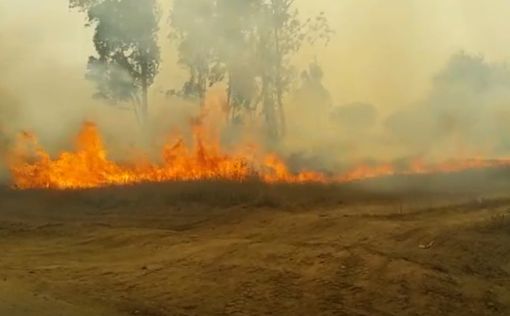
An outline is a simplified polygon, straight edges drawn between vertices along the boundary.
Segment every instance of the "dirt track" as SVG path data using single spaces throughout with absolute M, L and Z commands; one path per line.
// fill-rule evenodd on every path
M 320 202 L 324 197 L 309 191 L 307 203 L 286 203 L 258 195 L 256 204 L 231 196 L 244 196 L 242 192 L 230 193 L 231 200 L 226 203 L 224 190 L 213 194 L 223 202 L 214 203 L 203 192 L 190 195 L 191 191 L 171 193 L 172 188 L 161 187 L 157 189 L 111 189 L 94 192 L 72 193 L 2 191 L 0 203 L 0 315 L 24 316 L 133 315 L 159 316 L 168 315 L 396 315 L 510 315 L 510 200 L 505 197 L 483 199 L 467 194 L 444 197 L 407 194 L 405 199 L 377 195 L 329 194 L 328 204 Z

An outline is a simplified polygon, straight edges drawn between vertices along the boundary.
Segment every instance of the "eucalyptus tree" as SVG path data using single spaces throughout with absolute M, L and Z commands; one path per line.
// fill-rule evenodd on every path
M 202 105 L 207 89 L 216 82 L 225 82 L 227 89 L 229 116 L 232 121 L 236 121 L 245 112 L 263 114 L 271 138 L 279 138 L 283 135 L 285 127 L 285 119 L 283 107 L 283 99 L 290 86 L 293 76 L 291 60 L 293 55 L 299 51 L 304 42 L 314 43 L 319 39 L 327 40 L 331 32 L 323 13 L 312 19 L 301 21 L 294 0 L 248 0 L 242 1 L 220 0 L 175 0 L 170 15 L 170 22 L 172 30 L 172 37 L 178 45 L 179 63 L 189 70 L 189 78 L 178 94 L 187 97 L 196 97 Z
M 178 63 L 186 68 L 189 73 L 189 78 L 184 84 L 181 90 L 175 93 L 185 98 L 190 98 L 199 100 L 200 104 L 203 104 L 207 88 L 215 83 L 223 79 L 223 69 L 216 52 L 214 42 L 217 38 L 217 31 L 216 33 L 217 22 L 216 1 L 210 0 L 174 0 L 170 15 L 170 23 L 171 29 L 170 38 L 177 44 L 178 58 Z
M 257 60 L 259 61 L 259 71 L 262 83 L 261 96 L 262 107 L 269 134 L 273 139 L 279 139 L 284 135 L 286 126 L 283 104 L 284 95 L 289 91 L 292 81 L 296 76 L 293 70 L 292 57 L 299 52 L 304 43 L 314 44 L 320 41 L 328 42 L 332 31 L 323 12 L 314 18 L 302 21 L 294 0 L 262 0 L 262 8 L 259 21 L 258 30 Z
M 86 10 L 89 26 L 94 27 L 93 43 L 97 54 L 89 57 L 86 77 L 96 83 L 97 92 L 94 96 L 104 99 L 117 106 L 130 109 L 134 111 L 138 120 L 142 125 L 147 122 L 149 105 L 148 94 L 149 87 L 153 84 L 154 79 L 158 72 L 160 61 L 160 50 L 157 43 L 159 27 L 158 25 L 160 16 L 158 6 L 155 0 L 71 0 L 70 6 Z

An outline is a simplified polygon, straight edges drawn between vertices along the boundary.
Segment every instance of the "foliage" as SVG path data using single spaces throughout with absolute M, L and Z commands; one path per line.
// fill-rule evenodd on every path
M 148 109 L 147 92 L 148 88 L 153 82 L 158 72 L 160 60 L 160 53 L 157 41 L 159 14 L 156 0 L 71 0 L 71 7 L 79 7 L 87 10 L 89 23 L 96 28 L 93 40 L 97 55 L 89 57 L 87 78 L 95 82 L 97 86 L 96 96 L 107 100 L 116 105 L 126 101 L 132 101 L 134 111 L 141 122 L 145 121 Z
M 269 134 L 274 139 L 280 139 L 285 134 L 285 119 L 283 107 L 283 97 L 288 91 L 294 76 L 293 68 L 291 64 L 291 57 L 301 49 L 302 45 L 306 42 L 313 44 L 321 39 L 327 42 L 332 32 L 323 12 L 314 19 L 309 19 L 305 22 L 301 22 L 298 11 L 294 6 L 294 0 L 264 0 L 262 8 L 262 17 L 259 24 L 258 53 L 260 64 L 260 71 L 263 84 L 261 94 L 263 111 Z
M 95 5 L 98 4 L 104 0 L 69 0 L 69 7 L 74 9 L 75 8 L 79 10 L 86 10 Z
M 203 105 L 207 90 L 214 84 L 223 83 L 227 91 L 230 122 L 242 122 L 246 117 L 250 118 L 259 112 L 264 117 L 270 137 L 277 139 L 284 135 L 285 125 L 283 99 L 296 76 L 291 58 L 300 50 L 304 43 L 314 44 L 320 41 L 328 42 L 331 32 L 324 13 L 303 22 L 293 0 L 173 0 L 170 15 L 171 39 L 177 46 L 179 64 L 187 69 L 189 76 L 181 89 L 170 93 L 196 100 Z M 146 112 L 147 87 L 151 85 L 157 73 L 159 64 L 159 49 L 156 43 L 159 17 L 156 7 L 156 0 L 70 0 L 70 5 L 87 11 L 90 24 L 95 26 L 94 44 L 98 55 L 89 58 L 89 69 L 87 77 L 96 82 L 98 89 L 97 96 L 109 100 L 115 104 L 133 99 L 137 113 Z
M 290 59 L 302 46 L 304 42 L 315 43 L 319 40 L 328 41 L 331 31 L 323 13 L 316 17 L 302 22 L 292 0 L 252 0 L 240 1 L 218 0 L 175 0 L 171 13 L 172 38 L 178 43 L 179 62 L 189 70 L 190 76 L 183 88 L 178 94 L 203 100 L 208 87 L 218 82 L 227 82 L 230 118 L 234 122 L 240 121 L 243 113 L 260 111 L 265 118 L 271 137 L 278 138 L 283 135 L 284 126 L 283 105 L 283 98 L 294 78 Z

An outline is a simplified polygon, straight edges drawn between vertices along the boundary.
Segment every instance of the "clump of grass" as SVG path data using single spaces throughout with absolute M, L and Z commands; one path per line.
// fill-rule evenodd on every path
M 480 226 L 480 230 L 487 233 L 491 233 L 500 231 L 505 231 L 510 233 L 510 213 L 500 212 L 493 214 L 489 217 L 483 222 L 482 222 Z
M 503 213 L 499 213 L 491 216 L 487 224 L 488 228 L 497 229 L 510 229 L 510 218 L 507 214 Z

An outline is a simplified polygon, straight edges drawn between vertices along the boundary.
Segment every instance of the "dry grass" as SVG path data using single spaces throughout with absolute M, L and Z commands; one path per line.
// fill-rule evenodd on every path
M 47 194 L 62 197 L 79 198 L 87 200 L 92 200 L 98 203 L 115 195 L 124 200 L 130 201 L 135 200 L 139 197 L 150 198 L 156 197 L 171 205 L 182 203 L 194 203 L 209 204 L 213 206 L 228 206 L 247 203 L 257 205 L 278 207 L 287 205 L 328 204 L 337 204 L 347 200 L 363 199 L 365 202 L 367 198 L 401 200 L 407 197 L 415 198 L 419 196 L 474 194 L 478 196 L 488 193 L 501 192 L 510 188 L 510 179 L 507 175 L 509 169 L 504 169 L 505 175 L 499 170 L 478 170 L 452 174 L 416 176 L 395 176 L 339 185 L 309 184 L 266 184 L 255 180 L 241 183 L 225 181 L 178 182 L 154 184 L 144 184 L 131 186 L 72 191 L 32 190 L 31 194 Z M 7 187 L 0 188 L 0 194 L 10 191 Z
M 417 176 L 396 176 L 345 184 L 268 184 L 257 181 L 242 182 L 216 181 L 152 183 L 131 186 L 69 191 L 43 190 L 17 191 L 4 187 L 0 187 L 0 205 L 7 203 L 16 204 L 16 200 L 38 201 L 37 208 L 48 210 L 65 208 L 71 212 L 80 212 L 84 209 L 100 211 L 117 210 L 129 211 L 150 208 L 161 210 L 180 209 L 226 209 L 230 208 L 290 210 L 329 209 L 349 205 L 351 209 L 363 208 L 360 212 L 365 214 L 380 213 L 375 209 L 371 212 L 371 205 L 384 205 L 386 216 L 391 213 L 396 218 L 423 211 L 448 203 L 473 203 L 477 208 L 487 196 L 494 201 L 494 197 L 505 196 L 510 188 L 510 181 L 506 170 L 482 170 L 453 174 Z M 490 221 L 497 223 L 508 222 L 507 218 L 495 218 Z
M 490 216 L 482 226 L 482 231 L 487 232 L 492 232 L 490 233 L 497 231 L 506 232 L 510 233 L 510 212 L 507 210 L 508 211 L 504 212 L 499 211 L 496 213 Z

